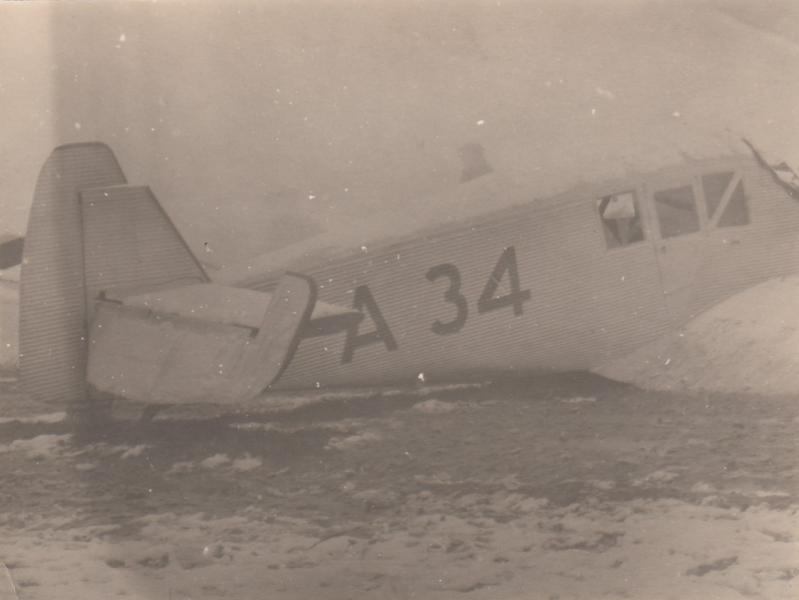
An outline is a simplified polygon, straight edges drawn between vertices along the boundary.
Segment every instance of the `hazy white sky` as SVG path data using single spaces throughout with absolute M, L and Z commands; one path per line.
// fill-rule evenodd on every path
M 42 159 L 56 141 L 54 105 L 52 94 L 54 78 L 51 68 L 53 64 L 50 44 L 51 40 L 47 5 L 40 3 L 21 3 L 0 4 L 0 129 L 3 141 L 0 145 L 0 232 L 23 232 L 27 217 L 27 210 Z
M 662 137 L 728 129 L 750 133 L 795 156 L 799 117 L 799 47 L 796 36 L 799 14 L 793 3 L 661 2 L 614 1 L 566 4 L 551 2 L 386 2 L 118 2 L 82 4 L 4 3 L 0 8 L 0 126 L 4 139 L 0 164 L 0 231 L 22 231 L 37 171 L 50 149 L 60 143 L 97 139 L 112 145 L 131 183 L 149 183 L 195 248 L 207 240 L 223 260 L 273 249 L 303 236 L 350 227 L 391 229 L 380 217 L 414 198 L 457 185 L 460 169 L 457 148 L 468 142 L 481 142 L 492 165 L 543 189 L 573 172 L 603 163 L 633 164 Z

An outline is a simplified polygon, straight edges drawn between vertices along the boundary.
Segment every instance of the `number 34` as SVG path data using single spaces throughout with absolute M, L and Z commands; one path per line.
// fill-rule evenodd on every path
M 521 315 L 523 303 L 531 298 L 530 290 L 521 290 L 516 258 L 515 250 L 512 246 L 505 249 L 496 264 L 477 302 L 477 310 L 479 314 L 512 306 L 515 315 Z M 355 290 L 352 308 L 369 314 L 375 326 L 375 330 L 360 334 L 358 323 L 351 327 L 347 332 L 342 358 L 342 365 L 352 362 L 356 349 L 369 345 L 383 343 L 389 352 L 398 349 L 398 344 L 380 311 L 367 285 L 361 285 Z M 448 321 L 435 320 L 430 329 L 438 335 L 458 333 L 467 321 L 469 309 L 467 300 L 461 292 L 461 276 L 457 267 L 449 262 L 431 267 L 426 274 L 426 278 L 432 282 L 442 279 L 448 280 L 449 284 L 444 293 L 443 300 L 454 307 L 454 316 Z M 506 273 L 509 280 L 510 293 L 500 297 L 495 297 L 498 288 Z
M 515 248 L 511 246 L 504 250 L 496 264 L 477 302 L 477 309 L 479 314 L 512 306 L 515 316 L 523 314 L 523 303 L 531 298 L 530 290 L 521 290 L 516 258 Z M 455 314 L 451 320 L 444 322 L 437 320 L 432 324 L 431 329 L 435 334 L 442 335 L 456 333 L 461 330 L 468 317 L 468 302 L 461 292 L 461 277 L 458 269 L 453 263 L 443 263 L 430 268 L 425 277 L 432 282 L 444 278 L 448 279 L 449 286 L 444 293 L 444 300 L 454 306 Z M 510 288 L 510 293 L 500 297 L 494 296 L 506 272 L 509 278 Z

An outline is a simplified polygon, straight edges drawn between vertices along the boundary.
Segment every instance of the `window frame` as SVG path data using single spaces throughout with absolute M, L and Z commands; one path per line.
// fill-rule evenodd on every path
M 650 184 L 647 196 L 652 209 L 653 228 L 657 231 L 656 239 L 660 242 L 668 242 L 702 234 L 708 229 L 707 210 L 704 194 L 696 176 L 687 175 L 682 178 L 675 178 L 668 183 L 660 182 L 656 185 Z M 661 220 L 657 208 L 656 193 L 684 187 L 690 187 L 694 198 L 698 223 L 698 229 L 688 232 L 670 236 L 664 236 L 661 227 Z
M 651 233 L 648 226 L 645 205 L 640 187 L 636 185 L 630 185 L 628 186 L 621 186 L 607 193 L 592 194 L 590 205 L 599 229 L 599 233 L 602 244 L 606 252 L 613 252 L 636 246 L 646 243 Z M 642 239 L 625 244 L 621 244 L 610 247 L 606 231 L 606 222 L 599 210 L 599 205 L 604 198 L 621 195 L 629 193 L 632 194 L 634 203 L 641 229 Z
M 736 228 L 745 227 L 752 224 L 752 213 L 750 208 L 749 199 L 744 182 L 743 172 L 739 167 L 726 170 L 720 170 L 704 171 L 697 175 L 698 186 L 700 191 L 705 208 L 706 221 L 708 230 Z M 707 200 L 705 196 L 705 192 L 704 185 L 702 181 L 703 176 L 716 174 L 725 172 L 731 172 L 732 176 L 728 185 L 713 215 L 709 215 Z M 719 222 L 722 217 L 729 206 L 736 189 L 740 184 L 746 206 L 747 216 L 747 223 L 719 226 Z

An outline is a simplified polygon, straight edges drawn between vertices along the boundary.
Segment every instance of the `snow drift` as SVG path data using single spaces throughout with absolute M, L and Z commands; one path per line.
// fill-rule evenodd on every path
M 599 373 L 612 379 L 626 381 L 647 389 L 731 392 L 746 392 L 762 394 L 793 394 L 799 392 L 799 317 L 795 308 L 799 305 L 799 275 L 767 281 L 729 298 L 695 318 L 679 330 L 603 367 Z

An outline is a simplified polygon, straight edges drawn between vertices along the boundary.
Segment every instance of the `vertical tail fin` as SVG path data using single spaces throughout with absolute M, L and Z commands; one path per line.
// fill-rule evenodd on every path
M 40 172 L 29 217 L 20 282 L 20 375 L 24 387 L 38 399 L 46 401 L 78 401 L 85 397 L 86 340 L 85 309 L 85 294 L 83 280 L 83 256 L 79 194 L 82 188 L 125 183 L 125 178 L 111 150 L 105 145 L 93 143 L 62 146 L 53 151 Z
M 92 318 L 94 301 L 102 290 L 138 287 L 154 288 L 208 282 L 206 274 L 147 186 L 110 186 L 85 189 L 80 193 L 83 230 L 83 250 L 85 285 L 87 308 L 87 322 Z
M 190 278 L 206 282 L 207 277 L 147 188 L 125 186 L 126 180 L 110 148 L 101 143 L 82 143 L 58 147 L 53 151 L 40 172 L 29 217 L 20 282 L 20 376 L 25 389 L 38 399 L 47 402 L 80 403 L 86 400 L 87 325 L 94 297 L 99 290 L 121 285 L 167 284 L 169 280 Z

